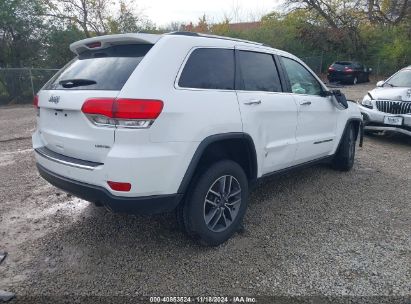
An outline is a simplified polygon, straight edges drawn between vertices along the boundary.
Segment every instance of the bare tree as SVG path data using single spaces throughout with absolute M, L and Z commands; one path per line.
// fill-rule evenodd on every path
M 44 0 L 48 8 L 46 15 L 68 23 L 73 23 L 79 26 L 83 31 L 86 37 L 90 37 L 96 35 L 101 35 L 113 32 L 130 32 L 138 31 L 147 20 L 139 11 L 138 13 L 134 10 L 135 5 L 133 0 L 123 0 L 116 3 L 111 0 Z
M 172 31 L 170 32 L 178 31 L 182 31 L 184 30 L 184 26 L 183 22 L 174 21 L 170 23 L 163 28 L 164 31 Z
M 243 18 L 243 10 L 238 0 L 232 0 L 232 3 L 229 11 L 228 12 L 224 12 L 224 19 L 228 19 L 232 22 L 236 23 L 241 22 L 241 21 Z
M 107 26 L 105 23 L 107 16 L 107 10 L 111 0 L 44 0 L 49 10 L 45 15 L 62 20 L 68 23 L 75 23 L 82 29 L 86 37 L 92 37 L 91 32 L 94 32 L 98 35 L 106 33 Z
M 292 9 L 298 8 L 302 8 L 314 11 L 326 21 L 332 28 L 339 28 L 352 25 L 359 21 L 362 22 L 367 20 L 373 23 L 379 23 L 383 25 L 395 25 L 411 17 L 411 0 L 287 0 L 286 5 Z
M 364 4 L 366 7 L 369 20 L 374 23 L 378 23 L 396 25 L 403 21 L 407 18 L 411 18 L 411 0 L 392 0 L 388 1 L 374 0 L 367 0 Z

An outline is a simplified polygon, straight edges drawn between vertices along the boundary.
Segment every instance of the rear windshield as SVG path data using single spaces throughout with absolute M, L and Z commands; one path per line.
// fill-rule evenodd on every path
M 336 62 L 332 65 L 337 65 L 348 66 L 352 64 L 352 62 L 344 61 L 338 61 Z
M 88 50 L 80 54 L 61 70 L 45 85 L 44 90 L 121 90 L 123 86 L 137 66 L 152 47 L 152 44 L 129 44 L 125 45 L 116 45 L 108 48 L 97 50 Z

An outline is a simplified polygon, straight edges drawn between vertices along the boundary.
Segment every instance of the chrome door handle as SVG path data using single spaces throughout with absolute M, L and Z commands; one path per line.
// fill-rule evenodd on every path
M 309 101 L 304 101 L 300 103 L 300 105 L 305 106 L 311 105 L 311 102 Z
M 261 100 L 251 100 L 247 102 L 244 102 L 244 105 L 257 105 L 261 104 Z

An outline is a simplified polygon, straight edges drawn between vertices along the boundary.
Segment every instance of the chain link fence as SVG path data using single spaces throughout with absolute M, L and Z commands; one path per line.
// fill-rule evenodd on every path
M 320 56 L 313 56 L 305 57 L 301 58 L 313 71 L 319 75 L 321 75 L 323 72 L 324 66 L 323 68 L 324 63 L 324 61 L 323 63 L 324 58 L 321 54 Z
M 59 69 L 24 68 L 0 68 L 0 105 L 4 105 L 28 103 L 32 102 L 34 96 L 38 91 Z
M 393 74 L 397 71 L 407 66 L 411 65 L 411 58 L 404 57 L 397 61 L 393 62 L 393 60 L 377 57 L 377 58 L 370 57 L 365 60 L 356 60 L 339 56 L 335 56 L 327 54 L 322 54 L 316 56 L 302 57 L 301 59 L 316 73 L 321 77 L 325 79 L 328 67 L 335 61 L 358 61 L 362 63 L 366 66 L 372 69 L 370 77 L 372 80 L 376 81 L 385 79 Z
M 25 68 L 0 68 L 0 105 L 4 105 L 30 103 L 36 93 L 59 69 Z M 382 58 L 370 58 L 362 62 L 368 67 L 372 68 L 371 79 L 375 81 L 384 79 L 400 69 L 411 64 L 408 58 L 404 58 L 396 62 Z M 345 58 L 323 53 L 323 54 L 301 58 L 309 67 L 323 79 L 326 80 L 326 73 L 329 66 L 332 62 L 339 60 L 350 60 Z

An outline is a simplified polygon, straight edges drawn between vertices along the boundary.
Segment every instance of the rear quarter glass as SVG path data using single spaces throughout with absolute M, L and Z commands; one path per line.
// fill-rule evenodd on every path
M 234 50 L 230 49 L 216 48 L 198 48 L 192 52 L 184 67 L 178 83 L 179 87 L 186 88 L 209 89 L 232 90 L 234 89 L 235 64 L 234 61 Z
M 68 64 L 60 71 L 44 86 L 43 90 L 121 90 L 131 74 L 151 48 L 153 44 L 128 44 L 124 45 L 116 45 L 104 49 L 92 50 L 88 50 L 80 54 Z M 96 83 L 84 85 L 78 85 L 71 87 L 65 87 L 60 84 L 61 81 L 71 79 L 85 79 L 94 81 Z

